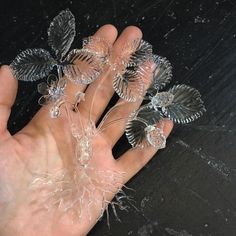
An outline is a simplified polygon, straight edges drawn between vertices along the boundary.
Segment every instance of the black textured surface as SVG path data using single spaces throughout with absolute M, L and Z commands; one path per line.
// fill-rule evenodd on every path
M 172 62 L 174 78 L 172 84 L 183 83 L 190 85 L 200 90 L 206 105 L 207 111 L 203 118 L 192 124 L 175 128 L 167 143 L 167 148 L 159 153 L 128 185 L 137 191 L 133 193 L 138 211 L 131 208 L 129 212 L 118 212 L 123 223 L 118 223 L 112 215 L 110 220 L 111 230 L 107 227 L 105 218 L 97 224 L 89 235 L 94 236 L 112 235 L 117 236 L 132 235 L 136 236 L 163 235 L 186 236 L 194 235 L 231 236 L 236 235 L 236 152 L 235 145 L 236 121 L 235 117 L 236 103 L 236 0 L 230 0 L 136 0 L 132 1 L 106 0 L 70 0 L 12 1 L 1 1 L 0 12 L 0 63 L 10 63 L 21 50 L 38 47 L 47 48 L 46 34 L 48 26 L 53 17 L 66 8 L 70 8 L 76 17 L 77 33 L 76 39 L 73 45 L 79 47 L 82 37 L 90 35 L 100 26 L 106 23 L 116 24 L 120 32 L 126 25 L 138 25 L 144 33 L 144 39 L 153 44 L 156 53 L 166 57 Z M 10 131 L 15 132 L 23 127 L 38 109 L 37 100 L 36 84 L 20 82 L 19 93 L 12 114 L 9 125 Z M 117 154 L 128 147 L 122 141 L 116 150 Z

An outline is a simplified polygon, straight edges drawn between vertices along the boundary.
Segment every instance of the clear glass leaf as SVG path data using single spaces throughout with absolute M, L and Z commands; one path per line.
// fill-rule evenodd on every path
M 167 92 L 173 93 L 174 97 L 172 102 L 169 106 L 162 108 L 164 115 L 175 122 L 176 123 L 188 123 L 197 119 L 198 118 L 206 111 L 202 99 L 201 101 L 201 96 L 198 90 L 195 89 L 186 85 L 177 85 L 173 87 Z
M 146 138 L 146 132 L 145 130 L 148 125 L 144 121 L 137 118 L 133 119 L 132 114 L 126 125 L 126 129 L 125 133 L 129 143 L 130 143 L 132 147 L 139 147 L 143 148 L 147 146 L 148 146 L 148 144 Z
M 145 95 L 147 89 L 150 85 L 152 77 L 151 66 L 150 62 L 152 50 L 152 46 L 148 43 L 142 40 L 138 39 L 126 44 L 122 50 L 121 54 L 118 58 L 119 60 L 115 63 L 116 67 L 115 66 L 117 74 L 116 74 L 113 80 L 113 85 L 114 89 L 119 96 L 124 99 L 130 102 L 134 102 L 141 98 Z
M 90 36 L 88 37 L 83 39 L 83 49 L 89 50 L 90 52 L 94 53 L 98 56 L 102 57 L 105 60 L 110 54 L 111 46 L 105 39 L 98 37 L 94 36 Z
M 89 84 L 98 78 L 102 70 L 102 63 L 98 57 L 95 54 L 84 49 L 73 49 L 68 55 L 64 63 L 63 71 L 67 78 L 73 82 L 73 83 L 80 84 Z
M 120 57 L 123 62 L 124 65 L 129 66 L 136 66 L 143 63 L 148 60 L 152 57 L 152 45 L 145 41 L 141 39 L 138 39 L 134 40 L 130 43 L 125 44 L 123 48 L 121 49 L 121 53 Z
M 61 11 L 52 21 L 48 29 L 48 41 L 49 45 L 54 51 L 57 58 L 57 59 L 61 60 L 66 54 L 69 50 L 74 39 L 76 33 L 75 28 L 75 19 L 73 14 L 68 9 Z
M 128 65 L 129 64 L 134 65 L 138 65 L 142 63 L 143 63 L 151 58 L 152 54 L 152 45 L 147 42 L 143 40 L 140 40 L 137 45 L 135 51 L 131 54 Z
M 130 66 L 126 68 L 123 74 L 119 72 L 116 73 L 113 80 L 113 87 L 117 94 L 123 99 L 124 99 L 129 102 L 134 102 L 138 100 L 143 98 L 146 92 L 146 90 L 149 86 L 151 82 L 151 76 L 149 63 L 147 62 L 137 66 Z
M 154 68 L 153 75 L 153 81 L 150 87 L 150 90 L 153 89 L 157 91 L 161 90 L 162 89 L 171 81 L 172 77 L 172 67 L 170 63 L 167 59 L 157 55 L 153 55 Z
M 150 103 L 145 105 L 144 105 L 139 108 L 136 113 L 136 117 L 145 121 L 147 124 L 152 125 L 153 125 L 159 122 L 163 119 L 163 116 L 160 110 L 155 110 L 151 104 Z
M 27 49 L 16 56 L 16 57 L 10 65 L 11 68 L 16 79 L 24 81 L 34 81 L 38 80 L 47 76 L 56 64 L 56 62 L 51 56 L 49 52 L 43 49 Z
M 134 102 L 141 98 L 143 96 L 144 90 L 144 85 L 142 80 L 142 76 L 135 70 L 127 69 L 123 75 L 119 73 L 116 74 L 113 80 L 113 87 L 117 94 L 123 99 L 129 102 Z

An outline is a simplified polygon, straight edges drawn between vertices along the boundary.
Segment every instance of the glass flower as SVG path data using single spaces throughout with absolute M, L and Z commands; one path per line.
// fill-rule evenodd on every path
M 165 147 L 165 139 L 161 129 L 154 126 L 164 118 L 168 118 L 175 123 L 183 124 L 188 123 L 197 119 L 206 111 L 199 91 L 187 85 L 175 85 L 167 91 L 159 91 L 162 89 L 170 82 L 172 75 L 171 66 L 168 60 L 157 55 L 153 55 L 154 68 L 152 84 L 151 85 L 147 92 L 146 100 L 148 100 L 148 103 L 142 106 L 129 117 L 126 127 L 126 135 L 130 144 L 134 147 L 138 146 L 140 147 L 144 147 L 148 144 L 153 146 L 158 149 Z
M 44 105 L 52 104 L 53 105 L 50 111 L 52 119 L 53 118 L 55 118 L 59 116 L 60 112 L 60 106 L 64 103 L 65 89 L 66 85 L 66 81 L 63 77 L 59 79 L 57 77 L 53 76 L 49 76 L 47 80 L 47 83 L 43 82 L 39 84 L 38 85 L 38 92 L 43 95 L 39 99 L 38 103 L 43 106 Z

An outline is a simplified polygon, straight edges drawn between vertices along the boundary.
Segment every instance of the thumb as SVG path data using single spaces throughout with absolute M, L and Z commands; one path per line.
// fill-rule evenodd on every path
M 7 123 L 10 115 L 11 109 L 14 103 L 16 96 L 17 92 L 18 84 L 17 80 L 14 78 L 9 66 L 4 65 L 0 67 L 0 136 L 1 136 L 8 132 L 7 129 Z

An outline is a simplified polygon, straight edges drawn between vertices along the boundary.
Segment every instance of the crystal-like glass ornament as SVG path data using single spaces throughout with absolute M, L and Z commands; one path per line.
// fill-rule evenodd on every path
M 150 125 L 145 128 L 145 129 L 147 141 L 154 147 L 157 149 L 162 149 L 166 147 L 166 139 L 163 133 L 163 130 L 159 128 L 154 126 L 155 125 Z

